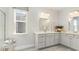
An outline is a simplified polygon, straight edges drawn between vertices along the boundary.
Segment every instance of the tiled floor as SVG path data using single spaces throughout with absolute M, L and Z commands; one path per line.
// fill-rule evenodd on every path
M 56 46 L 43 49 L 39 50 L 42 51 L 73 51 L 73 50 L 62 45 L 58 45 Z
M 38 50 L 35 50 L 34 48 L 24 49 L 20 51 L 75 51 L 62 45 L 58 45 L 56 46 L 50 47 Z

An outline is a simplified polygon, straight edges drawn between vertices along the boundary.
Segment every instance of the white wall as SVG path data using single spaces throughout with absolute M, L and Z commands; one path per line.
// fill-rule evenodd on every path
M 45 12 L 50 14 L 50 32 L 53 31 L 54 31 L 54 26 L 58 25 L 58 12 L 55 10 L 51 10 L 53 9 L 38 7 L 40 8 L 36 7 L 32 7 L 31 9 L 30 7 L 30 11 L 29 14 L 30 12 L 29 16 L 30 14 L 29 19 L 30 17 L 29 22 L 30 22 L 29 25 L 30 29 L 29 27 L 29 32 L 35 33 L 33 32 L 39 32 L 39 24 L 40 26 L 39 21 L 40 16 L 39 18 L 41 12 Z

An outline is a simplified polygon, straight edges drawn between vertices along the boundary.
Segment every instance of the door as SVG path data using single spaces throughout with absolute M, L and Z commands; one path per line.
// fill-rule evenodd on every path
M 4 22 L 5 16 L 1 10 L 0 11 L 0 50 L 3 46 L 4 42 Z

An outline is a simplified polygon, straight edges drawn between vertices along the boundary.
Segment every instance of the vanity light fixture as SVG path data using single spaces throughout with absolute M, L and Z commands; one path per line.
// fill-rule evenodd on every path
M 79 16 L 79 11 L 77 10 L 75 11 L 74 11 L 70 13 L 69 14 L 69 21 L 68 19 L 69 23 L 71 21 L 73 17 L 78 16 Z
M 79 12 L 78 11 L 74 11 L 74 14 L 78 14 Z
M 40 18 L 44 18 L 48 19 L 50 15 L 47 13 L 41 12 L 40 14 Z
M 74 14 L 72 13 L 68 14 L 71 16 Z
M 50 22 L 48 18 L 46 21 L 46 23 L 49 23 Z
M 72 19 L 72 17 L 71 17 L 68 19 L 69 23 Z
M 77 10 L 72 12 L 68 15 L 71 17 L 79 16 L 79 11 Z

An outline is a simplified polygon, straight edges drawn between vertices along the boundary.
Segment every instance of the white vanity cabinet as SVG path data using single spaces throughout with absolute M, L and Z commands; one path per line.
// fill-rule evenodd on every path
M 68 46 L 66 47 L 71 47 L 72 48 L 73 35 L 72 34 L 62 33 L 61 36 L 60 42 L 61 41 L 60 43 L 63 45 Z
M 66 34 L 61 34 L 61 44 L 69 47 L 70 45 L 70 40 L 68 35 Z
M 45 42 L 46 40 L 45 41 L 45 37 L 46 39 L 45 34 L 36 34 L 36 36 L 35 45 L 36 49 L 43 48 L 45 47 Z
M 79 35 L 70 34 L 68 33 L 69 34 L 65 33 L 61 35 L 61 44 L 62 44 L 68 47 L 72 48 L 76 50 L 79 50 Z
M 53 45 L 54 45 L 54 34 L 53 33 L 49 33 L 47 34 L 46 35 L 46 47 Z
M 51 45 L 50 40 L 50 34 L 46 34 L 45 38 L 46 36 L 46 47 L 50 46 Z
M 51 45 L 55 45 L 57 42 L 55 39 L 55 35 L 54 34 L 56 33 L 52 33 L 50 39 L 50 41 Z
M 79 35 L 72 35 L 74 36 L 72 42 L 72 48 L 78 50 L 79 50 Z
M 66 41 L 67 37 L 66 34 L 62 33 L 61 33 L 60 37 L 61 35 L 60 44 L 65 45 L 66 45 Z
M 47 47 L 58 44 L 59 42 L 59 33 L 39 33 L 41 34 L 36 34 L 36 36 L 35 45 L 37 49 Z
M 79 35 L 70 33 L 38 33 L 40 34 L 36 34 L 36 40 L 35 38 L 36 43 L 35 41 L 35 46 L 37 49 L 42 48 L 43 48 L 55 45 L 60 43 L 61 44 L 74 49 L 79 50 Z
M 60 33 L 54 33 L 54 44 L 59 44 L 60 38 Z
M 66 42 L 66 46 L 70 47 L 71 49 L 72 47 L 73 42 L 72 44 L 73 38 L 73 34 L 66 34 L 67 37 Z

